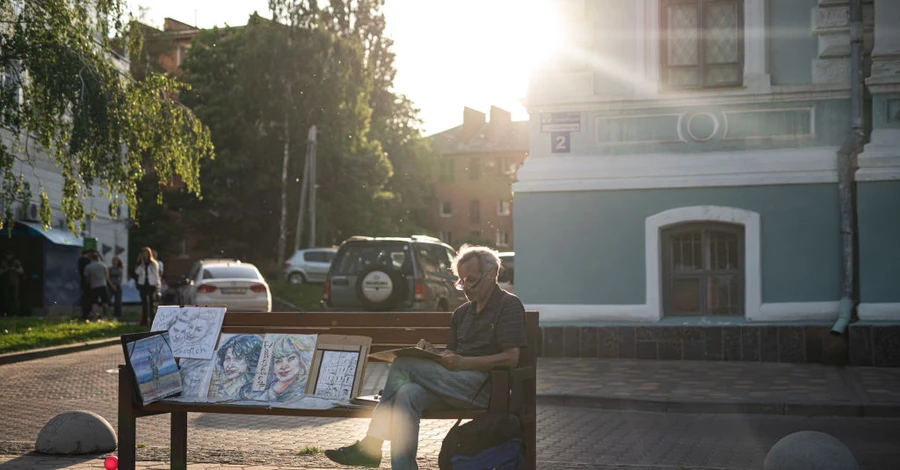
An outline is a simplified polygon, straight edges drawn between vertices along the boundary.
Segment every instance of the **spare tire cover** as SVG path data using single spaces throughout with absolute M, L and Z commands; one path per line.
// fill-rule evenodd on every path
M 387 266 L 380 265 L 368 268 L 362 271 L 358 277 L 356 289 L 360 301 L 366 308 L 374 310 L 387 310 L 395 307 L 398 303 L 404 290 L 403 279 L 395 270 Z

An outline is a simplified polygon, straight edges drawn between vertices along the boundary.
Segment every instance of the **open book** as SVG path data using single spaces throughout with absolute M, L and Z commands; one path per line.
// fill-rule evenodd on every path
M 398 357 L 416 357 L 434 360 L 439 360 L 442 356 L 441 351 L 435 348 L 427 349 L 423 349 L 416 346 L 412 346 L 395 349 L 387 350 L 369 354 L 368 357 L 374 359 L 386 362 L 392 362 Z

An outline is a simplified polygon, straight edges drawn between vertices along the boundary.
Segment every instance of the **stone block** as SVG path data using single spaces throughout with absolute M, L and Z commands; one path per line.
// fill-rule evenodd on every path
M 805 361 L 804 329 L 801 327 L 778 327 L 779 362 L 804 363 Z
M 636 358 L 635 327 L 619 327 L 619 345 L 618 350 L 619 354 L 619 358 L 626 359 L 632 359 Z
M 873 328 L 872 334 L 873 350 L 873 361 L 875 366 L 886 367 L 900 367 L 900 326 L 878 326 Z
M 691 342 L 687 343 L 683 343 L 683 360 L 703 360 L 707 359 L 706 354 L 705 347 L 705 343 Z
M 799 431 L 782 438 L 771 448 L 763 463 L 763 470 L 858 470 L 859 467 L 853 455 L 847 447 L 835 437 L 818 431 Z
M 760 345 L 760 361 L 765 362 L 778 362 L 778 348 L 777 327 L 759 327 Z
M 760 331 L 759 327 L 751 326 L 745 326 L 740 328 L 741 332 L 741 360 L 751 362 L 760 362 L 760 342 L 759 337 Z
M 873 366 L 873 357 L 872 353 L 873 349 L 871 338 L 872 334 L 872 327 L 868 326 L 857 326 L 852 324 L 848 327 L 850 364 L 853 366 Z
M 662 360 L 682 360 L 683 359 L 682 343 L 678 342 L 660 342 L 658 345 L 658 358 Z
M 727 327 L 723 329 L 723 360 L 728 361 L 740 361 L 742 357 L 741 352 L 741 332 L 740 327 Z
M 580 329 L 579 327 L 564 327 L 564 357 L 579 357 Z
M 822 347 L 823 335 L 826 334 L 823 327 L 805 327 L 805 339 L 806 361 L 808 363 L 822 363 Z
M 597 342 L 598 328 L 592 327 L 581 327 L 579 333 L 579 348 L 578 357 L 589 358 L 597 358 L 597 351 L 598 347 Z
M 637 359 L 646 359 L 655 360 L 659 359 L 657 347 L 657 342 L 636 342 L 636 353 Z
M 40 453 L 60 455 L 77 455 L 102 453 L 114 451 L 117 445 L 117 436 L 111 425 L 102 417 L 95 413 L 87 411 L 70 411 L 58 415 L 50 420 L 40 431 L 35 444 L 35 450 Z
M 604 358 L 619 358 L 619 343 L 618 328 L 614 327 L 601 327 L 596 329 L 597 338 L 597 357 Z
M 548 357 L 564 357 L 564 328 L 560 327 L 545 327 L 543 330 L 543 349 L 542 347 L 543 356 Z
M 706 359 L 715 360 L 722 360 L 723 356 L 723 336 L 722 327 L 704 327 L 705 345 L 705 351 Z

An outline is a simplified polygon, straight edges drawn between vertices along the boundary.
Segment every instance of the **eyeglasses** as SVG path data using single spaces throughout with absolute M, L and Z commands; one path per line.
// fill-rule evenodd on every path
M 471 289 L 476 287 L 484 278 L 486 273 L 482 273 L 482 275 L 477 277 L 470 276 L 465 278 L 461 278 L 456 281 L 454 285 L 457 290 L 464 290 L 464 286 L 467 286 Z

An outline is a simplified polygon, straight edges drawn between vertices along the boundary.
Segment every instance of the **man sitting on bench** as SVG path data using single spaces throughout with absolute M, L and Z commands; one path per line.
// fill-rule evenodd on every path
M 333 461 L 346 465 L 378 467 L 381 461 L 383 440 L 391 441 L 391 469 L 416 469 L 419 422 L 424 410 L 472 408 L 486 408 L 489 401 L 488 371 L 497 367 L 515 367 L 518 361 L 520 348 L 526 346 L 524 306 L 517 297 L 499 288 L 497 282 L 500 260 L 497 252 L 487 247 L 463 246 L 453 263 L 452 270 L 458 276 L 457 289 L 463 290 L 469 302 L 462 305 L 453 313 L 445 350 L 439 362 L 421 358 L 399 357 L 391 365 L 380 402 L 375 408 L 365 438 L 349 446 L 326 451 L 325 455 Z M 431 348 L 430 344 L 422 339 L 418 347 Z

